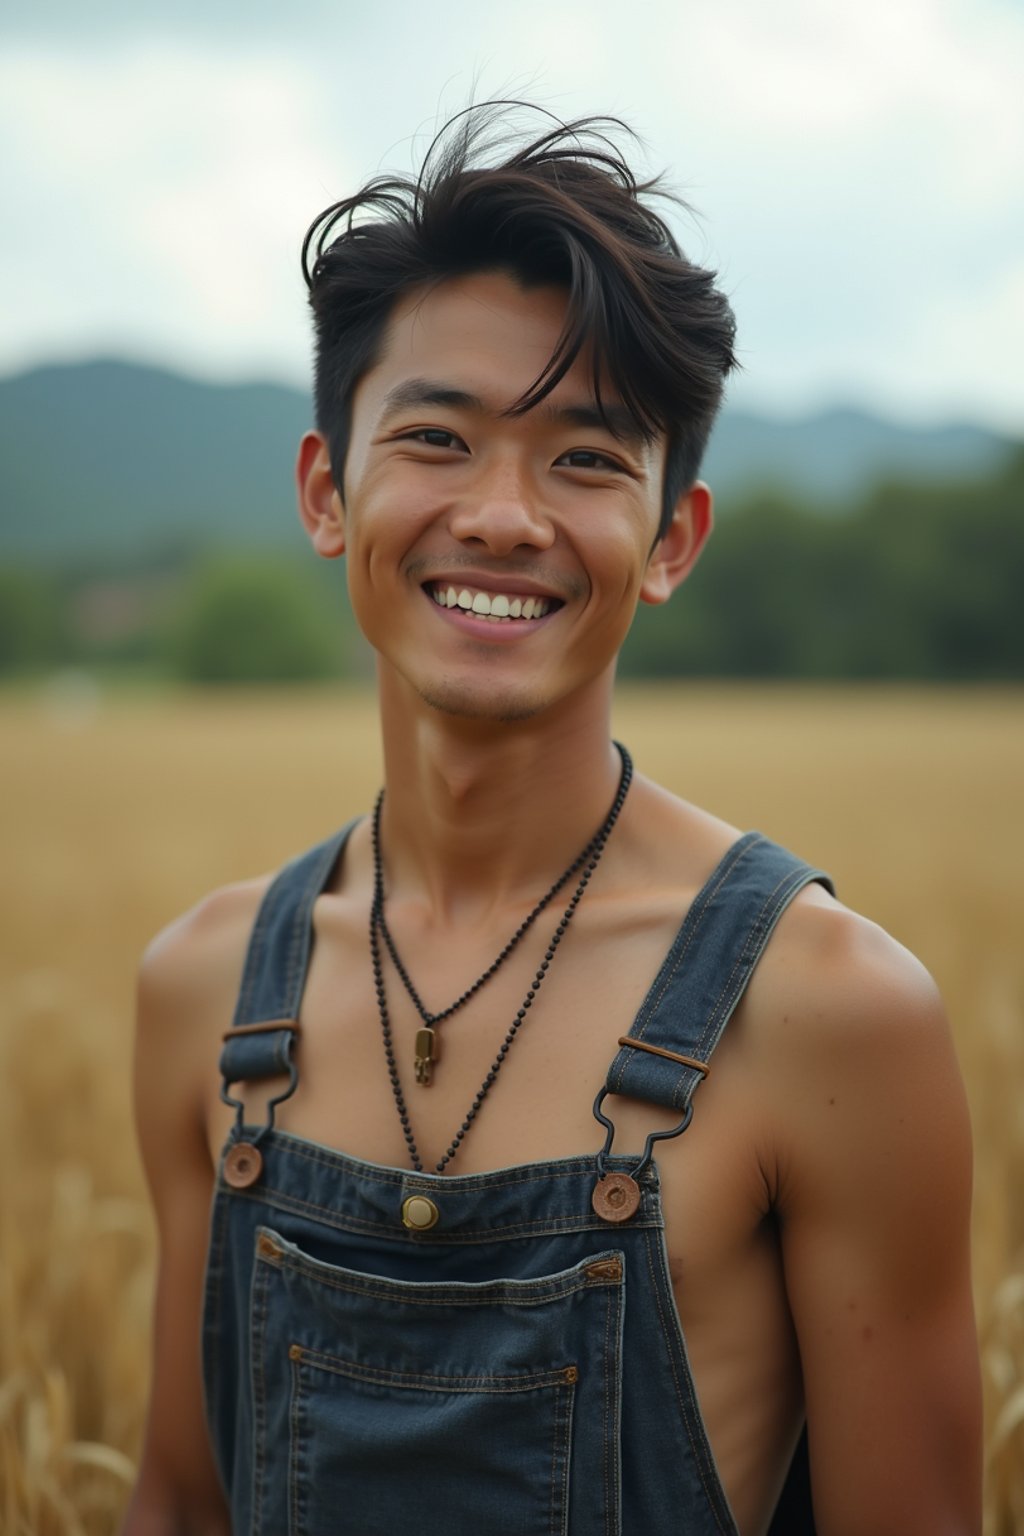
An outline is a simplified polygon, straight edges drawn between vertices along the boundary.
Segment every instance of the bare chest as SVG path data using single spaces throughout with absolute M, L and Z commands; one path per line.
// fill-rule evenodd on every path
M 315 944 L 302 1002 L 296 1057 L 298 1090 L 276 1109 L 277 1127 L 371 1162 L 409 1168 L 413 1159 L 396 1102 L 395 1079 L 421 1166 L 460 1175 L 568 1157 L 596 1156 L 606 1136 L 593 1114 L 594 1099 L 677 933 L 683 900 L 639 910 L 628 923 L 604 921 L 601 911 L 569 933 L 521 1021 L 516 1019 L 546 951 L 549 933 L 530 934 L 479 993 L 436 1027 L 437 1059 L 429 1086 L 415 1080 L 416 1036 L 423 1022 L 389 959 L 383 962 L 392 1073 L 364 928 L 344 904 L 318 903 Z M 757 1500 L 785 1454 L 786 1402 L 798 1413 L 798 1376 L 777 1246 L 764 1214 L 765 1192 L 757 1145 L 758 1097 L 745 1069 L 742 1030 L 716 1051 L 711 1076 L 698 1091 L 692 1125 L 679 1139 L 657 1143 L 670 1273 L 708 1432 L 734 1505 Z M 464 949 L 421 950 L 409 973 L 429 1011 L 441 1011 L 470 985 L 494 956 L 467 943 Z M 675 1112 L 611 1095 L 603 1106 L 616 1125 L 614 1152 L 640 1156 L 648 1133 L 677 1124 Z M 207 1133 L 215 1162 L 233 1118 L 211 1082 L 207 1105 Z M 249 1122 L 262 1123 L 265 1100 L 277 1084 L 241 1085 Z
M 506 1166 L 597 1154 L 606 1137 L 594 1114 L 594 1101 L 678 931 L 679 907 L 653 904 L 624 924 L 607 922 L 601 913 L 572 930 L 537 986 L 537 973 L 548 949 L 549 932 L 531 933 L 475 996 L 434 1027 L 434 1060 L 427 1084 L 417 1080 L 417 1036 L 424 1022 L 386 951 L 382 963 L 387 1027 L 381 1014 L 365 930 L 343 904 L 318 903 L 315 944 L 302 1000 L 296 1051 L 299 1087 L 276 1111 L 277 1127 L 366 1160 L 392 1166 L 412 1166 L 415 1156 L 426 1170 L 468 1175 Z M 758 1220 L 759 1185 L 742 1051 L 727 1039 L 717 1052 L 712 1075 L 699 1091 L 693 1123 L 683 1137 L 657 1146 L 671 1257 L 692 1274 L 715 1270 L 715 1256 Z M 437 1014 L 470 987 L 493 954 L 467 945 L 406 956 L 409 975 L 427 1010 Z M 613 1151 L 640 1157 L 649 1132 L 667 1130 L 679 1121 L 671 1110 L 612 1095 L 603 1107 L 616 1126 Z M 232 1119 L 211 1085 L 206 1112 L 211 1155 L 216 1159 Z M 249 1122 L 262 1123 L 265 1099 L 281 1085 L 241 1085 Z M 700 1232 L 699 1245 L 685 1234 Z
M 677 931 L 677 912 L 643 914 L 624 931 L 610 932 L 600 922 L 577 925 L 552 957 L 549 947 L 551 921 L 528 935 L 481 990 L 432 1028 L 432 1067 L 417 1073 L 417 1054 L 424 1021 L 388 953 L 382 946 L 383 1019 L 365 930 L 342 906 L 317 912 L 317 935 L 302 1000 L 296 1051 L 299 1088 L 277 1111 L 277 1126 L 374 1162 L 408 1167 L 413 1156 L 402 1128 L 399 1100 L 408 1117 L 418 1156 L 426 1169 L 468 1174 L 510 1164 L 597 1153 L 605 1137 L 591 1106 Z M 404 955 L 410 979 L 429 1013 L 440 1013 L 472 984 L 494 955 L 471 942 L 427 945 Z M 673 1115 L 630 1101 L 610 1099 L 608 1107 L 620 1125 L 615 1151 L 641 1150 L 647 1132 L 672 1123 Z M 210 1106 L 211 1151 L 218 1149 L 231 1117 L 218 1113 L 214 1096 Z M 260 1120 L 260 1089 L 254 1085 L 247 1101 L 250 1119 Z

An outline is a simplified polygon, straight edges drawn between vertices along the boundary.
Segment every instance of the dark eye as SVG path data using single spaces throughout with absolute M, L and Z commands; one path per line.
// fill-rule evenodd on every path
M 458 445 L 463 446 L 460 439 L 452 432 L 441 429 L 427 428 L 407 435 L 430 446 L 446 449 Z
M 621 467 L 617 462 L 603 454 L 593 450 L 574 450 L 562 456 L 558 463 L 566 463 L 569 467 L 577 469 L 598 469 L 618 471 Z

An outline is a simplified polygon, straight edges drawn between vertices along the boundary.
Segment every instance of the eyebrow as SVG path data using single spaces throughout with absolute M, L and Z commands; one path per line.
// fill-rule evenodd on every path
M 557 404 L 546 399 L 530 410 L 553 425 L 606 431 L 627 446 L 639 449 L 649 444 L 650 436 L 641 429 L 627 409 L 620 404 L 608 403 L 600 410 L 594 400 Z M 488 414 L 490 409 L 481 397 L 439 381 L 422 378 L 414 378 L 397 385 L 387 393 L 382 403 L 381 420 L 406 408 L 418 406 L 437 406 Z

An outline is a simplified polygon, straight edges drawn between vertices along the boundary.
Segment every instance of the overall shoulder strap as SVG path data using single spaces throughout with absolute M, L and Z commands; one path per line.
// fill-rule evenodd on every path
M 818 881 L 834 894 L 831 879 L 757 832 L 748 832 L 731 846 L 696 897 L 627 1037 L 623 1038 L 606 1078 L 608 1091 L 646 1100 L 685 1112 L 695 1090 L 706 1074 L 709 1060 L 745 988 L 779 918 L 795 895 L 809 882 Z
M 221 1054 L 220 1067 L 225 1083 L 264 1078 L 288 1071 L 311 949 L 313 904 L 330 879 L 357 817 L 335 834 L 286 864 L 277 874 L 264 895 L 249 940 L 232 1026 Z

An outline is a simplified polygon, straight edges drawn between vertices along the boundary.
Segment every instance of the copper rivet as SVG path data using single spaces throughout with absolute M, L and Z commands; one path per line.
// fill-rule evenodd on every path
M 281 1249 L 274 1239 L 266 1233 L 260 1233 L 257 1242 L 257 1249 L 259 1254 L 264 1257 L 273 1258 L 279 1257 L 281 1253 Z
M 294 1361 L 301 1360 L 303 1351 L 301 1346 L 297 1344 L 292 1344 L 289 1349 L 289 1358 Z
M 434 1202 L 424 1195 L 416 1194 L 406 1198 L 402 1206 L 402 1221 L 405 1226 L 413 1230 L 427 1230 L 435 1225 L 439 1219 L 439 1211 Z
M 263 1166 L 262 1155 L 257 1147 L 249 1143 L 238 1142 L 231 1148 L 225 1159 L 223 1172 L 225 1181 L 233 1188 L 242 1189 L 250 1186 L 259 1179 Z
M 574 1367 L 568 1367 L 565 1372 L 565 1379 L 568 1384 L 573 1384 L 577 1382 L 578 1378 L 578 1368 Z
M 640 1189 L 634 1179 L 626 1173 L 613 1172 L 600 1179 L 593 1189 L 592 1205 L 595 1212 L 605 1221 L 615 1223 L 626 1221 L 636 1213 L 640 1203 Z

